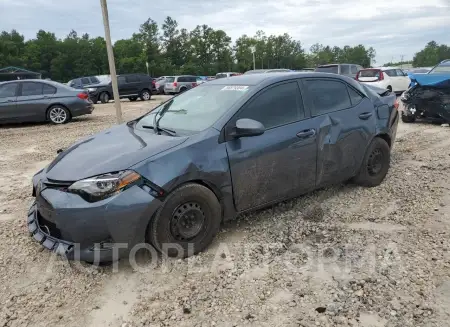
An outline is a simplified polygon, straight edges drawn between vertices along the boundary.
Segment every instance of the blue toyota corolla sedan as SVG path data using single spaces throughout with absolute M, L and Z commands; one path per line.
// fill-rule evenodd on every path
M 111 261 L 128 255 L 132 249 L 141 244 L 150 244 L 159 251 L 170 256 L 186 257 L 205 249 L 219 230 L 222 221 L 234 218 L 239 214 L 274 204 L 319 188 L 351 179 L 358 184 L 370 187 L 380 185 L 389 170 L 391 147 L 395 139 L 398 120 L 395 94 L 380 96 L 372 90 L 345 76 L 323 73 L 290 73 L 244 75 L 210 81 L 170 99 L 148 114 L 81 140 L 59 153 L 51 163 L 33 177 L 33 194 L 35 198 L 27 217 L 29 233 L 45 247 L 73 259 L 88 261 Z

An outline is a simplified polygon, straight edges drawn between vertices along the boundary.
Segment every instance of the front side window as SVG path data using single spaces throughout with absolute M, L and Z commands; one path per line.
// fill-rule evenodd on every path
M 301 97 L 297 82 L 291 82 L 272 87 L 257 95 L 255 99 L 250 102 L 238 115 L 237 119 L 244 118 L 249 118 L 261 122 L 267 130 L 268 129 L 297 121 L 304 118 L 304 111 L 301 101 Z
M 16 95 L 17 83 L 7 83 L 9 84 L 1 85 L 0 86 L 0 98 L 13 97 L 17 96 Z
M 206 83 L 194 88 L 187 92 L 182 93 L 156 108 L 151 113 L 140 119 L 135 128 L 145 128 L 142 126 L 152 126 L 153 122 L 154 114 L 163 108 L 167 107 L 167 110 L 161 118 L 159 122 L 159 126 L 179 132 L 180 131 L 191 134 L 204 130 L 212 125 L 223 115 L 229 110 L 233 104 L 245 95 L 252 89 L 252 86 L 234 85 L 209 85 Z
M 22 83 L 22 90 L 21 95 L 24 96 L 31 96 L 42 95 L 43 93 L 43 85 L 42 83 L 24 82 L 26 83 Z
M 90 84 L 90 79 L 88 78 L 82 78 L 81 81 L 83 85 L 87 85 Z
M 357 74 L 358 70 L 358 67 L 355 65 L 351 65 L 351 73 L 353 74 Z
M 396 70 L 392 69 L 388 70 L 385 70 L 384 73 L 391 77 L 396 77 L 397 75 Z
M 442 63 L 433 68 L 428 74 L 435 74 L 450 73 L 450 62 L 445 62 L 443 63 Z
M 352 106 L 347 90 L 347 86 L 341 82 L 333 80 L 309 79 L 304 82 L 309 96 L 313 103 L 313 108 L 314 116 L 325 114 L 348 108 Z
M 128 75 L 127 77 L 126 75 L 126 80 L 128 83 L 139 82 L 140 82 L 140 80 L 139 76 L 135 75 Z

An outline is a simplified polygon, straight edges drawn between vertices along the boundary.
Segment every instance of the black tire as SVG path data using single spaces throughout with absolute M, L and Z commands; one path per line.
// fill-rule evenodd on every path
M 354 177 L 353 182 L 359 185 L 369 187 L 374 187 L 380 185 L 386 176 L 389 169 L 390 163 L 390 149 L 388 143 L 383 139 L 377 136 L 371 143 L 367 149 L 361 166 L 358 174 Z
M 151 221 L 147 233 L 149 242 L 161 253 L 170 257 L 186 258 L 203 250 L 210 244 L 220 228 L 221 218 L 221 207 L 217 198 L 213 192 L 204 186 L 197 184 L 191 183 L 182 186 L 167 196 L 166 199 Z M 166 247 L 165 244 L 173 244 L 178 247 L 182 254 L 175 248 Z
M 179 93 L 183 93 L 183 92 L 187 91 L 187 88 L 183 87 L 181 88 L 180 89 Z
M 143 101 L 147 101 L 151 99 L 152 94 L 150 90 L 146 89 L 145 89 L 141 91 L 140 95 L 140 99 Z
M 64 124 L 71 120 L 71 114 L 69 110 L 65 107 L 61 105 L 52 105 L 47 111 L 47 120 L 56 125 Z
M 137 97 L 129 97 L 129 99 L 128 97 L 129 101 L 133 102 L 137 100 Z
M 110 96 L 108 92 L 102 92 L 99 96 L 100 101 L 104 104 L 109 102 L 110 98 Z
M 415 116 L 410 115 L 406 115 L 403 113 L 402 112 L 401 117 L 402 122 L 407 123 L 411 123 L 415 122 L 416 118 Z

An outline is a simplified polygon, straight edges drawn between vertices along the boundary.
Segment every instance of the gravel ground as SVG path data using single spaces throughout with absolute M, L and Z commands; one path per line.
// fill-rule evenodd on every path
M 240 218 L 223 226 L 220 234 L 206 252 L 186 260 L 152 261 L 146 253 L 139 253 L 136 265 L 121 261 L 118 266 L 97 268 L 78 263 L 70 263 L 49 253 L 29 238 L 25 224 L 26 213 L 32 201 L 30 181 L 32 175 L 54 157 L 57 149 L 65 147 L 82 137 L 104 129 L 115 123 L 113 104 L 97 105 L 93 115 L 79 118 L 64 126 L 47 125 L 5 126 L 0 128 L 0 303 L 0 326 L 117 326 L 121 327 L 150 326 L 359 326 L 367 327 L 450 326 L 450 187 L 447 182 L 450 176 L 450 129 L 436 125 L 400 123 L 389 174 L 381 186 L 369 189 L 347 184 L 325 189 Z M 160 103 L 163 97 L 155 97 L 149 102 L 123 102 L 125 120 L 141 115 Z

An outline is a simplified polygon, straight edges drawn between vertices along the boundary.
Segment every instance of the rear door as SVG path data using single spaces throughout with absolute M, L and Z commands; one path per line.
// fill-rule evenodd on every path
M 257 94 L 248 102 L 240 110 L 228 123 L 234 127 L 236 120 L 243 118 L 253 119 L 262 123 L 266 129 L 263 135 L 228 140 L 226 145 L 231 171 L 235 203 L 237 211 L 243 211 L 309 191 L 315 187 L 316 163 L 316 136 L 307 113 L 305 113 L 303 103 L 297 81 L 290 81 L 277 84 L 266 88 Z
M 0 122 L 13 121 L 17 118 L 16 105 L 18 86 L 18 82 L 12 83 L 0 84 Z
M 317 148 L 317 174 L 316 179 L 318 188 L 344 181 L 356 175 L 361 164 L 367 147 L 376 130 L 376 113 L 372 101 L 346 83 L 338 79 L 310 78 L 301 80 L 307 106 L 311 109 L 312 119 L 312 125 L 319 126 L 317 133 L 318 150 Z
M 139 75 L 135 74 L 130 74 L 132 75 L 126 75 L 126 95 L 137 95 L 140 93 L 141 89 L 140 90 L 141 84 L 141 79 Z
M 16 109 L 17 113 L 21 118 L 23 120 L 33 121 L 38 120 L 44 120 L 46 115 L 46 111 L 49 106 L 51 102 L 52 95 L 46 94 L 45 95 L 43 91 L 44 83 L 36 82 L 21 82 L 17 99 L 17 105 Z

